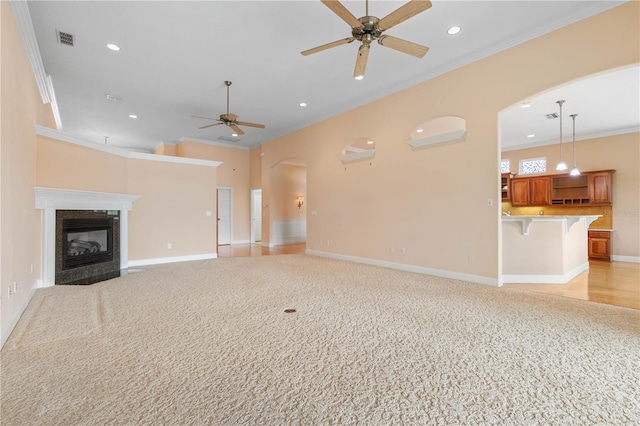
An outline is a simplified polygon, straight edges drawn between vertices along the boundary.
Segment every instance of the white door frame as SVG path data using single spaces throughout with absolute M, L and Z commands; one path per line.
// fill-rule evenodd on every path
M 262 211 L 261 204 L 258 209 L 259 213 L 257 215 L 256 213 L 255 198 L 255 194 L 259 192 L 261 196 L 262 189 L 258 187 L 259 188 L 251 188 L 250 193 L 251 193 L 250 202 L 251 215 L 250 232 L 250 243 L 255 243 L 262 240 L 262 235 L 259 240 L 255 238 L 256 225 L 256 221 L 260 221 L 262 228 Z
M 219 245 L 219 215 L 218 192 L 220 190 L 228 190 L 230 195 L 229 216 L 229 244 L 233 244 L 233 233 L 234 225 L 233 221 L 234 213 L 233 215 L 234 209 L 233 201 L 234 199 L 234 191 L 233 187 L 224 187 L 218 186 L 216 192 L 216 218 L 217 222 L 216 245 Z

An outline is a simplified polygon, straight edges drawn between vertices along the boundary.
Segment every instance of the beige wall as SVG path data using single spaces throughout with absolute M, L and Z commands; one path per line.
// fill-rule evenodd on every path
M 286 157 L 300 157 L 307 161 L 308 210 L 316 210 L 318 215 L 308 217 L 307 248 L 333 254 L 407 264 L 428 269 L 442 270 L 477 279 L 486 278 L 495 281 L 499 276 L 499 225 L 500 221 L 498 116 L 499 112 L 537 93 L 588 75 L 639 62 L 638 2 L 631 2 L 422 83 L 382 99 L 285 136 L 263 145 L 262 177 L 263 201 L 270 203 L 269 168 Z M 406 144 L 411 132 L 419 124 L 442 115 L 454 115 L 467 119 L 467 134 L 464 142 L 413 151 Z M 351 141 L 365 135 L 376 141 L 375 160 L 343 166 L 339 160 L 340 151 Z M 487 199 L 493 199 L 493 207 L 487 207 Z M 263 221 L 268 240 L 270 234 Z
M 34 188 L 36 180 L 36 148 L 35 125 L 50 123 L 52 115 L 50 109 L 42 103 L 31 69 L 8 2 L 2 1 L 0 5 L 0 88 L 1 117 L 0 126 L 0 316 L 3 344 L 26 304 L 36 284 L 37 239 L 36 230 L 39 217 L 34 207 Z M 8 290 L 15 280 L 18 285 L 17 292 L 9 299 Z
M 177 146 L 177 156 L 182 157 L 202 159 L 222 162 L 217 171 L 217 187 L 233 187 L 233 206 L 233 243 L 248 243 L 250 239 L 250 154 L 250 150 L 201 143 L 190 141 L 184 141 Z
M 127 158 L 80 146 L 38 135 L 37 140 L 37 186 L 100 192 L 127 193 L 128 163 Z
M 215 216 L 206 216 L 207 211 L 216 212 L 216 168 L 212 167 L 128 158 L 45 137 L 38 136 L 38 159 L 37 182 L 38 186 L 55 188 L 140 195 L 129 215 L 129 261 L 136 261 L 161 258 L 211 254 L 216 253 L 216 225 Z M 166 246 L 170 243 L 172 248 Z
M 615 232 L 612 233 L 612 255 L 620 256 L 640 257 L 640 133 L 632 133 L 622 135 L 578 141 L 576 143 L 577 166 L 583 171 L 593 171 L 614 169 L 613 180 L 613 208 L 599 208 L 600 211 L 595 212 L 592 207 L 574 210 L 588 211 L 605 215 Z M 509 159 L 512 172 L 517 172 L 519 160 L 527 158 L 546 157 L 548 167 L 554 167 L 560 160 L 559 155 L 560 149 L 558 144 L 548 146 L 503 152 L 502 159 Z M 563 208 L 546 207 L 547 214 L 552 214 Z M 573 154 L 569 147 L 569 152 L 572 158 Z
M 152 161 L 128 159 L 128 193 L 142 196 L 134 204 L 134 208 L 129 214 L 129 259 L 138 260 L 197 255 L 216 253 L 217 248 L 216 237 L 216 223 L 215 216 L 206 216 L 207 211 L 216 211 L 216 169 L 212 167 L 167 163 Z M 166 248 L 170 242 L 172 249 Z

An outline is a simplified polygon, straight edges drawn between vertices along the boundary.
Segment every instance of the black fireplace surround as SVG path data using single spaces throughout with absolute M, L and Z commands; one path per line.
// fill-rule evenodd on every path
M 119 223 L 119 212 L 106 211 L 58 210 L 56 214 L 56 265 L 55 284 L 88 284 L 120 276 Z

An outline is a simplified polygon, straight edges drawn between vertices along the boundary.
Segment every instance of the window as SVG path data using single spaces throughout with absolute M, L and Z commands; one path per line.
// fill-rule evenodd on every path
M 546 172 L 546 156 L 541 158 L 536 158 L 526 159 L 520 160 L 519 167 L 519 174 L 521 175 L 538 174 Z
M 507 158 L 506 160 L 502 160 L 500 164 L 500 173 L 509 173 L 510 171 L 510 162 Z

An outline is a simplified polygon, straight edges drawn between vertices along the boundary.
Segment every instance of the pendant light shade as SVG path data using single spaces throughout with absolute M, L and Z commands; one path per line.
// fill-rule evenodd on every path
M 576 176 L 580 175 L 580 172 L 576 164 L 576 153 L 575 132 L 575 120 L 578 114 L 573 114 L 569 116 L 572 118 L 573 122 L 573 167 L 570 173 L 571 176 Z
M 565 100 L 559 100 L 556 102 L 559 106 L 560 113 L 559 117 L 560 121 L 560 132 L 559 137 L 561 156 L 561 160 L 556 167 L 557 172 L 558 171 L 562 171 L 567 170 L 568 167 L 564 161 L 563 150 L 562 126 L 562 107 Z

